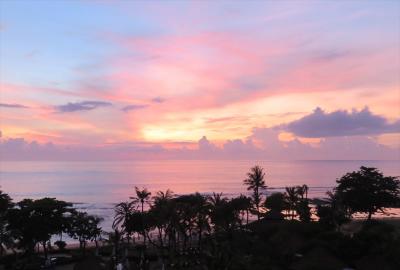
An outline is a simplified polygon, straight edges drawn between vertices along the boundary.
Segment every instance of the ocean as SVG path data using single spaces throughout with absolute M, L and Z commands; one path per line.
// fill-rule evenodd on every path
M 0 189 L 7 193 L 16 201 L 26 198 L 32 198 L 53 197 L 75 203 L 76 207 L 91 214 L 95 214 L 104 218 L 103 229 L 110 230 L 113 217 L 113 208 L 116 203 L 129 200 L 129 197 L 134 195 L 134 186 L 146 187 L 154 194 L 160 190 L 164 191 L 169 188 L 177 195 L 198 192 L 208 194 L 215 192 L 220 192 L 229 197 L 247 193 L 243 182 L 250 167 L 258 164 L 266 170 L 266 183 L 269 188 L 267 192 L 279 191 L 288 186 L 307 184 L 309 188 L 309 197 L 322 197 L 336 185 L 335 180 L 347 172 L 356 170 L 361 166 L 367 166 L 379 168 L 385 175 L 400 176 L 400 161 L 256 161 L 220 160 L 163 160 L 158 161 L 88 162 L 18 162 L 0 161 Z

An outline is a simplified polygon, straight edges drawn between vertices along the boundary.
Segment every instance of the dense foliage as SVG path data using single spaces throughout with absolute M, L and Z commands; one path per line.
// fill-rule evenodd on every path
M 335 190 L 342 200 L 344 205 L 352 212 L 362 212 L 368 214 L 368 219 L 371 219 L 372 214 L 378 211 L 382 211 L 386 208 L 395 206 L 399 203 L 400 193 L 400 181 L 395 177 L 389 176 L 385 176 L 378 170 L 374 168 L 361 167 L 359 171 L 348 173 L 341 178 L 337 180 L 338 185 Z
M 150 265 L 159 265 L 155 269 L 339 269 L 350 267 L 357 269 L 376 269 L 378 264 L 382 269 L 400 269 L 400 233 L 398 227 L 385 223 L 371 220 L 374 212 L 399 205 L 400 184 L 397 178 L 385 176 L 374 168 L 361 167 L 360 171 L 349 173 L 337 180 L 338 186 L 324 198 L 308 199 L 308 186 L 286 187 L 284 192 L 266 193 L 265 172 L 261 167 L 257 166 L 250 170 L 244 182 L 251 196 L 227 197 L 220 193 L 214 193 L 209 195 L 197 193 L 176 196 L 171 190 L 157 192 L 152 197 L 150 191 L 136 187 L 130 200 L 116 204 L 113 225 L 113 232 L 107 233 L 109 241 L 104 245 L 112 247 L 113 252 L 108 254 L 110 270 L 118 263 L 131 264 L 127 269 L 149 269 Z M 36 200 L 26 199 L 14 204 L 8 195 L 0 191 L 0 243 L 2 256 L 5 248 L 12 250 L 16 247 L 31 257 L 37 244 L 41 244 L 43 255 L 47 257 L 48 245 L 54 236 L 66 234 L 79 241 L 81 254 L 85 255 L 86 242 L 92 241 L 99 250 L 98 241 L 103 233 L 100 225 L 101 219 L 76 210 L 69 203 L 51 198 L 45 198 Z M 366 222 L 351 220 L 354 213 L 365 213 Z M 54 243 L 64 252 L 65 243 L 60 239 Z

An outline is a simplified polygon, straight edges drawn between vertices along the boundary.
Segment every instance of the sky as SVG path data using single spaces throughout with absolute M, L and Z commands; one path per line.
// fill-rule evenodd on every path
M 2 0 L 0 7 L 0 160 L 13 160 L 224 159 L 400 159 L 400 1 L 107 1 L 72 0 L 68 1 L 18 1 Z

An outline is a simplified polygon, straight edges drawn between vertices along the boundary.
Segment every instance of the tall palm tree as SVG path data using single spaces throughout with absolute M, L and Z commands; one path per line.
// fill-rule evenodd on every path
M 128 244 L 130 240 L 130 238 L 131 232 L 130 232 L 128 224 L 131 214 L 135 211 L 133 202 L 121 202 L 115 206 L 114 211 L 115 213 L 113 222 L 112 227 L 114 230 L 121 226 L 122 232 L 123 232 L 127 234 Z
M 253 204 L 256 210 L 258 221 L 260 218 L 260 207 L 262 199 L 262 195 L 259 193 L 263 190 L 267 188 L 267 187 L 264 180 L 265 174 L 263 168 L 257 165 L 257 166 L 251 168 L 249 173 L 248 171 L 247 176 L 247 178 L 243 181 L 246 186 L 247 184 L 247 190 L 252 190 L 253 192 L 252 196 L 253 202 Z
M 295 187 L 296 191 L 297 192 L 299 197 L 303 200 L 304 198 L 307 199 L 308 195 L 308 189 L 309 189 L 307 185 L 303 184 L 305 185 L 299 186 L 297 186 Z
M 154 224 L 158 231 L 159 236 L 160 246 L 163 247 L 167 236 L 167 231 L 171 225 L 171 221 L 173 213 L 173 207 L 172 200 L 174 197 L 173 192 L 168 189 L 164 192 L 159 190 L 154 197 L 153 195 L 153 203 L 151 207 L 150 212 L 154 220 Z M 164 241 L 163 239 L 164 236 Z
M 302 187 L 305 193 L 305 199 L 308 199 L 308 192 L 309 188 L 305 183 Z
M 298 200 L 299 200 L 298 195 L 299 195 L 297 187 L 286 187 L 285 190 L 286 190 L 285 194 L 286 196 L 286 200 L 288 204 L 289 210 L 290 216 L 291 214 L 291 219 L 293 220 L 295 215 L 294 213 Z
M 153 195 L 153 200 L 155 205 L 158 204 L 162 204 L 169 201 L 170 200 L 174 197 L 173 193 L 174 192 L 169 189 L 168 188 L 165 192 L 161 191 L 158 191 L 154 197 Z
M 214 227 L 215 232 L 216 231 L 220 229 L 222 227 L 220 222 L 221 218 L 221 209 L 227 202 L 227 198 L 223 198 L 223 193 L 217 193 L 213 192 L 213 194 L 207 198 L 210 211 L 210 220 Z
M 138 187 L 135 186 L 135 189 L 136 197 L 129 197 L 136 203 L 140 203 L 141 205 L 141 211 L 143 214 L 144 210 L 144 203 L 147 202 L 145 203 L 149 202 L 150 196 L 151 196 L 151 192 L 148 191 L 147 188 L 143 188 L 141 191 Z
M 234 206 L 235 209 L 239 210 L 241 217 L 240 223 L 242 224 L 244 213 L 246 213 L 246 224 L 248 224 L 249 218 L 249 211 L 251 208 L 252 207 L 251 202 L 251 198 L 246 196 L 242 194 L 239 195 L 241 196 L 232 199 L 231 202 Z
M 297 201 L 295 205 L 296 211 L 301 221 L 306 221 L 306 222 L 310 221 L 311 217 L 309 204 L 308 195 L 308 186 L 304 184 L 305 185 L 295 187 L 297 194 Z
M 151 192 L 148 191 L 147 188 L 143 188 L 141 191 L 136 185 L 135 188 L 136 197 L 130 197 L 133 201 L 135 203 L 140 203 L 141 205 L 141 213 L 143 218 L 144 210 L 144 204 L 145 202 L 148 203 L 151 195 Z M 143 231 L 143 236 L 144 244 L 146 244 L 146 234 L 144 229 Z
M 226 201 L 226 198 L 223 198 L 223 193 L 218 193 L 212 192 L 214 193 L 210 196 L 208 198 L 211 208 L 215 208 L 219 205 L 225 201 Z
M 197 229 L 198 239 L 198 246 L 201 250 L 202 239 L 202 236 L 205 230 L 209 231 L 210 229 L 209 224 L 210 206 L 208 202 L 207 197 L 202 195 L 201 194 L 196 192 L 193 196 L 192 203 L 192 207 L 195 211 L 195 219 L 194 217 L 195 228 Z

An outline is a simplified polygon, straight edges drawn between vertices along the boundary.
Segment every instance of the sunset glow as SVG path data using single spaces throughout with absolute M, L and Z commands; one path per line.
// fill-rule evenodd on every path
M 210 157 L 223 158 L 230 153 L 240 153 L 245 159 L 257 152 L 255 157 L 278 158 L 347 158 L 347 152 L 332 153 L 324 148 L 344 149 L 351 144 L 353 158 L 399 159 L 400 142 L 400 7 L 397 1 L 367 1 L 361 5 L 351 2 L 256 2 L 248 4 L 241 2 L 172 2 L 167 5 L 128 1 L 63 1 L 56 4 L 52 1 L 29 2 L 5 1 L 0 4 L 0 111 L 1 146 L 10 159 L 48 158 L 46 151 L 50 151 L 55 159 L 70 159 L 63 149 L 74 149 L 76 156 L 83 149 L 90 152 L 85 158 L 191 158 L 202 158 L 204 153 Z M 24 151 L 24 155 L 13 158 L 12 151 Z M 360 141 L 372 146 L 368 152 Z M 320 123 L 332 123 L 325 127 Z M 119 149 L 117 157 L 113 153 Z

